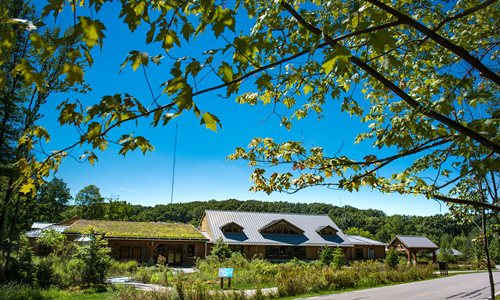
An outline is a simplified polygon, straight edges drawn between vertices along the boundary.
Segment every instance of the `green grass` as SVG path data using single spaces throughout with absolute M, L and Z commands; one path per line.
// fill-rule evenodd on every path
M 64 231 L 67 233 L 83 234 L 92 229 L 98 233 L 103 234 L 107 237 L 127 237 L 136 238 L 140 237 L 145 238 L 165 238 L 202 239 L 206 238 L 190 224 L 171 223 L 159 222 L 138 222 L 116 221 L 84 220 L 78 220 L 67 229 Z

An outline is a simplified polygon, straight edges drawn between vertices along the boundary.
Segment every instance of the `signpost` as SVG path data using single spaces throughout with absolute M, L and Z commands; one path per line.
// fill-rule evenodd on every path
M 224 278 L 228 278 L 228 289 L 232 288 L 231 287 L 231 280 L 233 276 L 233 268 L 219 268 L 218 275 L 219 278 L 221 278 L 221 289 L 225 288 L 224 287 Z

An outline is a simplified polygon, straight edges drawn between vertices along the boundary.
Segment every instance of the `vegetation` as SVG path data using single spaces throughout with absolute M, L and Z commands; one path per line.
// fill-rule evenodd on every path
M 178 299 L 179 295 L 202 295 L 195 299 L 212 299 L 207 295 L 216 295 L 214 299 L 218 299 L 216 291 L 220 289 L 217 271 L 219 267 L 233 267 L 235 271 L 231 286 L 236 289 L 250 289 L 270 287 L 278 287 L 277 295 L 269 295 L 265 298 L 280 296 L 279 297 L 293 296 L 313 292 L 322 292 L 340 290 L 352 288 L 366 288 L 385 284 L 405 282 L 431 278 L 433 271 L 433 266 L 406 267 L 405 263 L 393 269 L 377 261 L 354 262 L 348 267 L 338 267 L 333 264 L 325 265 L 319 262 L 313 262 L 309 263 L 297 260 L 293 260 L 287 263 L 275 264 L 256 258 L 248 261 L 235 251 L 230 257 L 222 261 L 214 256 L 210 256 L 203 260 L 198 260 L 197 265 L 199 272 L 179 275 L 169 275 L 165 285 L 174 287 L 169 294 L 172 299 Z M 158 273 L 163 274 L 164 270 L 156 266 L 148 267 L 150 274 L 148 278 L 156 278 Z M 144 274 L 144 270 L 137 273 Z M 253 299 L 251 295 L 248 299 Z
M 65 231 L 67 233 L 76 233 L 81 234 L 87 232 L 90 228 L 96 233 L 102 234 L 108 237 L 139 237 L 162 238 L 182 238 L 205 239 L 205 237 L 190 224 L 170 223 L 137 222 L 106 221 L 92 220 L 78 220 Z

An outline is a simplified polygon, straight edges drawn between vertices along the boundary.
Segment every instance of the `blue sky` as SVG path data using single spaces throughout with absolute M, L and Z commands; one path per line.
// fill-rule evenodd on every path
M 252 199 L 269 201 L 310 202 L 323 202 L 338 205 L 350 205 L 355 207 L 380 209 L 389 214 L 404 214 L 429 215 L 446 212 L 446 206 L 422 197 L 381 194 L 375 191 L 367 190 L 352 193 L 322 188 L 311 188 L 292 195 L 277 193 L 269 195 L 247 191 L 251 185 L 250 176 L 252 169 L 243 161 L 227 161 L 226 157 L 238 146 L 246 146 L 253 137 L 272 137 L 279 142 L 294 139 L 303 140 L 307 146 L 323 146 L 327 153 L 334 153 L 341 149 L 347 154 L 358 148 L 360 158 L 367 154 L 381 155 L 367 144 L 354 148 L 353 137 L 364 129 L 357 119 L 339 113 L 338 102 L 332 101 L 326 104 L 324 116 L 319 121 L 314 115 L 296 123 L 291 131 L 279 126 L 278 118 L 271 115 L 272 106 L 243 106 L 235 103 L 234 98 L 224 99 L 218 96 L 225 91 L 215 91 L 195 99 L 202 110 L 206 110 L 218 116 L 222 122 L 222 128 L 215 132 L 208 130 L 190 113 L 184 114 L 165 127 L 151 128 L 147 121 L 141 121 L 138 127 L 126 125 L 117 132 L 116 136 L 131 131 L 147 137 L 155 147 L 155 151 L 144 155 L 140 152 L 130 153 L 125 157 L 118 155 L 118 147 L 112 146 L 105 152 L 98 152 L 99 160 L 93 167 L 86 163 L 82 164 L 70 158 L 65 161 L 56 176 L 67 182 L 73 195 L 87 185 L 94 184 L 100 188 L 102 195 L 144 205 L 166 204 L 170 202 L 175 130 L 178 125 L 178 134 L 174 197 L 174 202 L 183 202 L 215 199 L 222 200 L 232 198 L 243 200 Z M 87 105 L 97 102 L 104 95 L 127 92 L 148 104 L 150 96 L 142 71 L 133 72 L 129 67 L 120 73 L 120 66 L 130 50 L 146 51 L 152 55 L 163 54 L 160 48 L 143 45 L 143 28 L 131 34 L 125 25 L 110 16 L 115 12 L 112 7 L 100 13 L 100 18 L 106 22 L 107 30 L 103 50 L 94 51 L 95 65 L 86 71 L 85 78 L 93 90 L 86 94 L 53 95 L 47 104 L 43 124 L 51 131 L 52 139 L 47 149 L 56 149 L 67 145 L 78 137 L 74 128 L 58 126 L 55 108 L 65 98 L 76 99 Z M 163 65 L 150 67 L 147 71 L 155 93 L 161 93 L 160 84 L 168 79 L 169 61 Z M 70 19 L 67 10 L 57 20 L 58 25 L 64 26 Z M 200 48 L 208 42 L 202 36 L 193 46 Z M 75 149 L 71 154 L 78 157 L 85 149 Z M 244 84 L 243 90 L 251 90 L 251 84 Z M 204 84 L 209 86 L 217 82 L 207 80 Z M 38 4 L 44 1 L 34 1 Z

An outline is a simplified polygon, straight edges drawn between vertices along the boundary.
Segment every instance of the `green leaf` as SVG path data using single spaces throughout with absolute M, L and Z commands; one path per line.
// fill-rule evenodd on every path
M 200 120 L 200 124 L 205 124 L 206 128 L 207 128 L 213 131 L 217 131 L 217 126 L 218 124 L 220 128 L 220 120 L 214 115 L 208 112 L 206 112 L 202 115 L 202 119 Z
M 189 41 L 190 38 L 195 31 L 195 30 L 191 23 L 187 22 L 185 22 L 181 30 L 183 37 L 186 41 Z
M 104 37 L 105 37 L 104 33 L 103 33 L 106 29 L 103 23 L 98 20 L 93 20 L 88 17 L 81 16 L 79 18 L 80 24 L 79 22 L 79 27 L 82 33 L 82 41 L 90 48 L 94 47 L 97 43 L 102 49 L 103 41 Z
M 218 73 L 222 78 L 225 82 L 230 82 L 233 78 L 233 71 L 231 66 L 226 62 L 222 62 L 221 66 L 219 68 Z
M 333 68 L 337 66 L 345 68 L 345 67 L 349 62 L 349 60 L 351 56 L 351 54 L 347 48 L 343 47 L 339 47 L 333 51 L 330 55 L 328 55 L 325 61 L 322 66 L 326 74 L 330 73 L 333 69 Z
M 62 73 L 67 75 L 66 80 L 73 86 L 75 82 L 83 82 L 83 78 L 84 74 L 82 69 L 79 65 L 73 64 L 65 63 L 63 67 Z
M 217 38 L 223 31 L 224 33 L 225 28 L 228 28 L 234 32 L 235 28 L 235 21 L 234 16 L 235 12 L 227 8 L 222 8 L 221 6 L 217 6 L 214 15 L 212 19 L 212 29 L 214 33 L 214 34 Z

